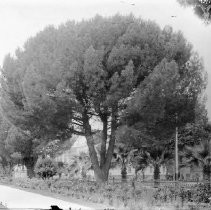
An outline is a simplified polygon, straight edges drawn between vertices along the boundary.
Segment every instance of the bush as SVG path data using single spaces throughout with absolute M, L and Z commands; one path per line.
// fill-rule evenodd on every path
M 211 193 L 210 186 L 205 184 L 198 184 L 196 188 L 191 191 L 193 191 L 192 194 L 194 201 L 198 203 L 210 203 L 209 197 L 210 199 L 211 197 Z
M 52 177 L 57 174 L 58 166 L 58 165 L 55 161 L 50 158 L 47 157 L 45 158 L 38 159 L 38 160 L 35 166 L 35 172 L 38 176 L 39 177 L 43 179 L 49 178 Z
M 197 184 L 187 188 L 179 186 L 177 188 L 169 187 L 165 187 L 157 189 L 155 193 L 154 192 L 154 197 L 156 202 L 167 203 L 171 203 L 174 199 L 179 200 L 183 207 L 183 204 L 193 202 L 191 203 L 200 204 L 206 204 L 210 203 L 209 197 L 210 199 L 211 195 L 210 187 L 204 184 Z

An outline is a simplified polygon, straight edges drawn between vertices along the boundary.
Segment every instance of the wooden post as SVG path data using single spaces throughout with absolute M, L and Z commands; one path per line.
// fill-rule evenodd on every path
M 178 159 L 178 127 L 176 127 L 175 143 L 175 181 L 178 181 L 179 168 Z
M 178 156 L 178 124 L 177 126 L 178 116 L 176 112 L 176 121 L 175 136 L 175 182 L 179 181 L 178 180 L 179 169 Z
M 175 122 L 176 120 L 175 136 L 175 170 L 174 179 L 175 185 L 174 185 L 175 187 L 175 193 L 178 186 L 178 175 L 179 171 L 178 167 L 179 169 L 178 164 L 178 126 L 177 122 L 178 120 L 178 116 L 176 112 L 176 117 Z M 175 194 L 175 202 L 177 198 L 176 193 Z

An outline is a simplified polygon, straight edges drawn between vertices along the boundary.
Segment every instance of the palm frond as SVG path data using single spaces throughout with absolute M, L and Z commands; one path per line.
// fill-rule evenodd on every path
M 186 146 L 184 150 L 181 155 L 182 155 L 184 164 L 190 165 L 194 165 L 198 166 L 201 165 L 203 166 L 208 164 L 208 161 L 210 165 L 211 158 L 210 155 L 210 142 L 208 141 L 203 141 L 198 145 L 192 146 L 194 147 L 188 146 Z

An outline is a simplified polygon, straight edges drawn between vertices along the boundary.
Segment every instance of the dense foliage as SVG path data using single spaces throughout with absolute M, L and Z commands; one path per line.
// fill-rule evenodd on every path
M 61 25 L 57 28 L 50 26 L 26 42 L 22 50 L 18 49 L 14 58 L 8 55 L 5 59 L 1 74 L 1 106 L 6 118 L 14 125 L 23 131 L 29 133 L 31 138 L 39 144 L 46 144 L 50 141 L 57 139 L 62 141 L 70 138 L 73 134 L 86 136 L 91 162 L 95 173 L 95 177 L 98 182 L 105 182 L 107 179 L 116 140 L 116 129 L 125 122 L 130 126 L 141 126 L 147 129 L 146 135 L 156 139 L 167 139 L 172 133 L 172 129 L 175 125 L 175 114 L 178 114 L 178 124 L 183 124 L 195 120 L 195 108 L 206 85 L 206 80 L 201 60 L 193 51 L 191 46 L 183 36 L 181 32 L 173 32 L 171 27 L 160 28 L 157 24 L 130 16 L 123 16 L 118 15 L 107 18 L 97 16 L 93 19 L 77 23 L 71 22 Z M 99 158 L 95 147 L 93 135 L 97 132 L 92 124 L 93 120 L 98 121 L 102 129 L 100 152 Z M 124 116 L 124 120 L 120 119 Z
M 187 166 L 188 165 L 194 165 L 202 168 L 203 177 L 204 181 L 210 182 L 211 174 L 211 155 L 210 151 L 211 149 L 211 145 L 210 140 L 205 140 L 207 141 L 202 141 L 201 143 L 197 145 L 197 144 L 191 147 L 192 146 L 186 146 L 182 154 L 183 160 L 183 164 Z
M 52 177 L 57 174 L 58 169 L 58 165 L 53 159 L 46 157 L 44 158 L 40 158 L 36 163 L 35 168 L 35 172 L 38 176 L 39 177 L 44 179 Z
M 27 169 L 27 173 L 29 177 L 33 176 L 33 168 L 37 158 L 36 152 L 35 154 L 34 149 L 34 145 L 32 139 L 29 135 L 22 130 L 16 127 L 12 124 L 1 114 L 0 119 L 1 117 L 0 126 L 0 145 L 1 143 L 0 151 L 1 163 L 4 169 L 12 168 L 15 164 L 20 163 L 26 165 Z
M 200 19 L 204 20 L 207 24 L 211 22 L 211 1 L 209 0 L 178 0 L 179 3 L 183 6 L 188 7 L 192 7 L 195 13 Z

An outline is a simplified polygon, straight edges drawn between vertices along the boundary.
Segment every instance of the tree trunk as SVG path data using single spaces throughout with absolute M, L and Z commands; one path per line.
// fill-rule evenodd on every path
M 96 178 L 97 183 L 101 184 L 107 181 L 108 177 L 108 169 L 107 171 L 105 167 L 100 167 L 98 159 L 96 150 L 94 146 L 94 141 L 93 137 L 91 133 L 91 126 L 89 129 L 89 125 L 85 128 L 87 128 L 86 132 L 86 136 L 87 144 L 89 149 L 89 153 L 90 157 L 94 172 L 95 180 Z
M 135 180 L 137 180 L 138 176 L 138 170 L 135 169 Z
M 100 183 L 107 181 L 107 179 L 105 171 L 101 168 L 100 167 L 96 151 L 94 145 L 94 140 L 92 135 L 87 134 L 86 136 L 87 144 L 89 149 L 89 153 L 90 157 L 94 172 L 94 175 L 97 182 Z
M 106 161 L 104 166 L 106 171 L 107 171 L 108 174 L 110 168 L 111 162 L 113 155 L 116 138 L 115 135 L 116 135 L 116 131 L 118 126 L 117 125 L 117 117 L 118 113 L 117 104 L 116 106 L 114 105 L 113 109 L 112 107 L 111 122 L 111 132 L 109 144 L 106 155 Z
M 144 170 L 142 170 L 142 174 L 143 182 L 145 179 L 145 175 Z
M 155 164 L 154 167 L 154 186 L 157 187 L 159 186 L 160 174 L 160 168 L 159 164 Z
M 100 169 L 101 170 L 96 170 L 94 171 L 95 179 L 98 184 L 102 184 L 106 182 L 108 179 L 108 172 L 104 170 Z
M 205 183 L 208 187 L 210 190 L 211 186 L 211 179 L 210 181 L 211 177 L 211 168 L 208 164 L 208 167 L 206 164 L 203 168 L 203 179 Z
M 203 169 L 203 180 L 206 181 L 210 181 L 210 166 L 204 166 Z
M 33 178 L 35 176 L 34 169 L 35 162 L 35 158 L 31 157 L 27 157 L 29 158 L 24 158 L 24 160 L 23 161 L 26 167 L 27 171 L 27 175 L 29 178 Z
M 117 111 L 116 109 L 112 109 L 111 122 L 111 134 L 109 144 L 107 151 L 105 151 L 106 147 L 106 141 L 105 136 L 106 138 L 105 131 L 106 127 L 107 129 L 107 124 L 108 123 L 104 122 L 104 136 L 102 140 L 103 144 L 101 148 L 102 148 L 100 163 L 99 162 L 96 150 L 94 145 L 94 141 L 88 115 L 84 112 L 83 119 L 83 124 L 85 131 L 85 135 L 87 142 L 87 144 L 91 161 L 93 168 L 96 181 L 100 184 L 105 182 L 108 180 L 108 176 L 111 162 L 113 154 L 115 142 L 115 133 L 117 126 Z M 105 153 L 106 155 L 105 159 L 104 157 Z
M 127 168 L 125 163 L 124 162 L 122 163 L 121 172 L 122 182 L 126 182 L 127 180 Z

